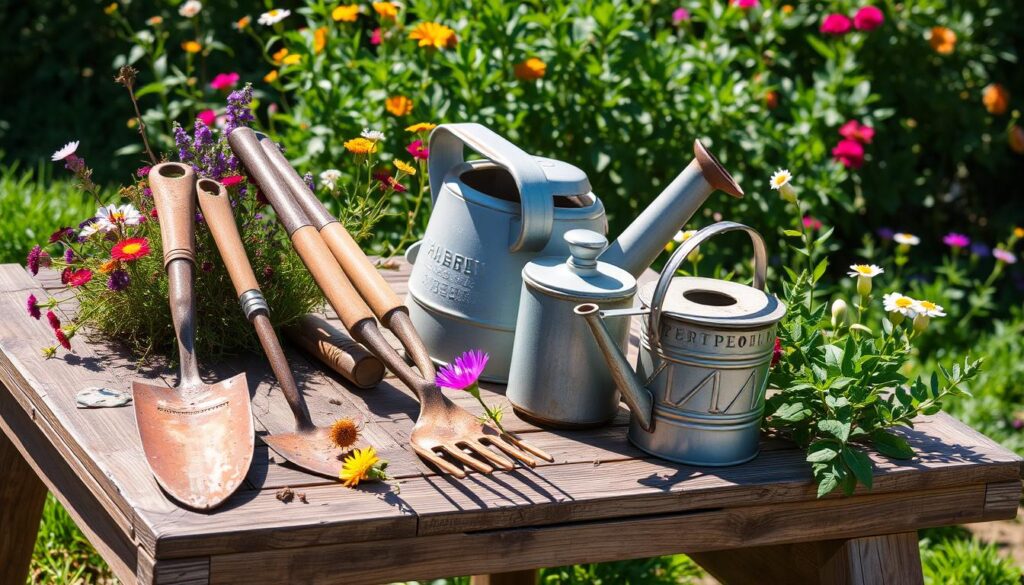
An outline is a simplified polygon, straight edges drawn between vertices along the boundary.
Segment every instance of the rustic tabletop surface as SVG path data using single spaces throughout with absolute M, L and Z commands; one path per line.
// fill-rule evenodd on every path
M 224 506 L 207 515 L 182 509 L 166 498 L 150 475 L 139 441 L 132 407 L 80 411 L 75 405 L 75 392 L 90 385 L 130 391 L 132 378 L 160 378 L 173 387 L 177 374 L 169 368 L 141 371 L 113 345 L 77 343 L 75 352 L 47 362 L 38 351 L 52 339 L 47 323 L 26 318 L 23 306 L 27 294 L 60 284 L 29 276 L 21 266 L 0 266 L 0 383 L 1 439 L 16 450 L 70 512 L 124 583 L 377 583 L 689 552 L 713 566 L 716 551 L 743 548 L 749 550 L 908 532 L 922 527 L 1014 517 L 1021 491 L 1019 458 L 946 414 L 928 418 L 903 433 L 920 454 L 910 462 L 875 458 L 874 488 L 848 498 L 831 496 L 818 501 L 803 454 L 785 441 L 765 439 L 760 456 L 748 464 L 726 468 L 697 468 L 650 458 L 626 442 L 627 411 L 623 408 L 611 426 L 587 431 L 546 431 L 507 415 L 508 427 L 555 457 L 555 463 L 457 480 L 437 473 L 412 454 L 407 441 L 419 408 L 412 394 L 392 377 L 373 390 L 356 390 L 293 347 L 287 352 L 316 424 L 329 424 L 341 415 L 362 418 L 366 437 L 388 461 L 396 485 L 364 484 L 353 490 L 285 464 L 259 441 L 246 484 Z M 262 356 L 251 355 L 203 371 L 208 380 L 244 371 L 248 376 L 257 433 L 292 431 L 293 418 Z M 403 296 L 409 266 L 385 274 Z M 286 485 L 307 500 L 284 503 L 275 496 Z M 502 386 L 484 389 L 489 404 L 505 404 Z M 477 414 L 480 409 L 469 395 L 451 394 L 458 403 Z M 1 504 L 18 495 L 9 487 L 0 497 Z

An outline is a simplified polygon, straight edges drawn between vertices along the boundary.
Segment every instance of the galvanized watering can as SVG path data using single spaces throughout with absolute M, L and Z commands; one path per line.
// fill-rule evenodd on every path
M 767 376 L 774 346 L 776 326 L 786 313 L 784 303 L 764 291 L 768 256 L 763 239 L 754 229 L 734 222 L 718 222 L 699 231 L 676 250 L 656 283 L 643 287 L 639 293 L 642 309 L 601 311 L 595 304 L 579 304 L 574 311 L 585 318 L 632 413 L 629 437 L 634 444 L 657 457 L 692 465 L 721 466 L 743 463 L 757 456 Z M 716 234 L 741 230 L 750 236 L 754 249 L 754 287 L 727 281 L 698 277 L 673 277 L 680 265 L 700 244 Z M 635 374 L 604 323 L 601 317 L 621 317 L 639 313 L 647 313 Z
M 433 211 L 423 239 L 408 250 L 407 257 L 413 265 L 407 301 L 411 318 L 435 362 L 446 363 L 468 348 L 482 349 L 491 355 L 483 379 L 500 382 L 508 381 L 524 265 L 536 257 L 569 255 L 564 233 L 574 229 L 588 229 L 604 235 L 608 230 L 604 207 L 592 191 L 586 174 L 575 166 L 556 160 L 532 156 L 482 125 L 467 123 L 440 125 L 431 133 L 429 166 Z M 603 254 L 601 259 L 637 276 L 650 265 L 667 242 L 716 188 L 741 197 L 742 190 L 702 145 L 694 143 L 696 158 Z M 468 147 L 487 158 L 466 162 L 463 148 Z

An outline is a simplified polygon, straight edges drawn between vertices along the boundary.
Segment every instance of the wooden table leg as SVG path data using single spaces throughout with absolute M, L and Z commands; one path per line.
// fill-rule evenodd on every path
M 539 578 L 539 571 L 535 569 L 524 570 L 486 575 L 479 575 L 471 577 L 471 585 L 537 585 Z
M 26 581 L 38 532 L 47 489 L 7 436 L 0 431 L 0 470 L 4 471 L 0 482 L 0 547 L 0 583 L 20 584 Z
M 756 547 L 732 550 L 697 553 L 689 555 L 713 576 L 724 584 L 761 582 L 779 584 L 868 585 L 910 585 L 923 583 L 923 578 L 916 531 L 897 534 L 841 540 Z

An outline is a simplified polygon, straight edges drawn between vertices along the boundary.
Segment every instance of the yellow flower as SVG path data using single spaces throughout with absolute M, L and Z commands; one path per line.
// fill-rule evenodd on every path
M 522 62 L 518 63 L 514 68 L 514 74 L 517 79 L 525 81 L 533 81 L 544 77 L 546 70 L 546 63 L 537 57 L 531 57 Z
M 278 79 L 279 75 L 278 70 L 272 70 L 263 77 L 264 82 L 268 83 L 272 83 Z
M 118 10 L 118 5 L 115 1 L 104 8 L 104 12 L 108 15 L 112 15 L 114 13 Z
M 328 29 L 325 27 L 319 27 L 314 33 L 313 48 L 314 54 L 319 54 L 325 48 L 327 40 Z
M 138 122 L 137 118 L 132 117 L 132 118 L 127 119 L 126 124 L 129 129 L 133 129 L 137 126 Z
M 163 17 L 156 15 L 158 16 L 153 16 L 146 20 L 146 24 L 153 27 L 158 26 L 163 23 Z
M 192 40 L 188 41 L 184 41 L 181 45 L 182 49 L 191 54 L 199 53 L 202 49 L 202 46 L 199 42 Z
M 409 164 L 397 159 L 394 162 L 395 167 L 400 171 L 406 174 L 411 176 L 416 174 L 417 169 Z
M 385 101 L 387 111 L 396 116 L 404 116 L 410 114 L 413 108 L 413 103 L 411 99 L 405 96 L 400 95 L 388 97 Z
M 375 142 L 361 137 L 359 137 L 345 142 L 344 147 L 350 152 L 360 155 L 370 154 L 376 152 L 377 146 Z
M 940 54 L 951 54 L 955 49 L 957 40 L 957 36 L 955 32 L 948 28 L 940 26 L 932 27 L 929 41 L 932 48 Z
M 251 17 L 248 15 L 242 17 L 233 24 L 234 28 L 239 31 L 243 31 L 250 25 L 251 21 Z
M 1014 236 L 1018 238 L 1024 238 L 1024 227 L 1015 227 L 1013 231 Z
M 341 22 L 355 22 L 359 14 L 359 5 L 355 4 L 348 5 L 340 5 L 333 9 L 332 14 L 333 21 Z
M 294 65 L 300 63 L 302 58 L 302 54 L 290 54 L 283 59 L 282 62 L 283 65 Z
M 424 132 L 428 132 L 434 129 L 437 125 L 437 124 L 426 122 L 420 122 L 422 123 L 417 123 L 410 126 L 405 129 L 406 131 L 414 133 Z
M 372 446 L 365 449 L 356 449 L 344 460 L 342 469 L 339 474 L 339 478 L 346 487 L 356 487 L 360 481 L 368 479 L 374 466 L 380 462 Z
M 436 49 L 449 48 L 454 47 L 457 43 L 457 37 L 454 31 L 450 28 L 444 25 L 433 22 L 421 22 L 409 33 L 409 38 L 418 41 L 418 46 Z
M 394 2 L 374 2 L 372 5 L 377 14 L 383 19 L 394 19 L 397 17 L 398 7 Z
M 272 55 L 272 58 L 275 63 L 281 63 L 284 59 L 289 53 L 289 50 L 286 48 L 281 48 Z

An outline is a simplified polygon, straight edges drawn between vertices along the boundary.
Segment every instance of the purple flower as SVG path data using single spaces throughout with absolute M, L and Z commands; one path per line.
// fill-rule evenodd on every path
M 40 258 L 42 251 L 41 247 L 39 245 L 35 245 L 30 251 L 27 256 L 27 265 L 32 275 L 38 274 L 39 268 Z
M 129 286 L 130 278 L 126 270 L 117 269 L 112 271 L 108 279 L 107 284 L 108 289 L 115 292 L 123 290 Z
M 690 20 L 690 14 L 688 10 L 684 8 L 680 7 L 673 11 L 672 16 L 672 20 L 673 24 L 677 26 L 683 22 Z
M 302 177 L 305 184 L 306 184 L 310 191 L 315 191 L 315 184 L 313 175 L 311 172 L 307 172 Z
M 69 264 L 73 263 L 74 259 L 74 251 L 69 247 L 65 249 L 64 255 L 64 259 L 65 263 Z
M 173 131 L 174 134 L 175 144 L 178 149 L 178 157 L 181 162 L 186 162 L 192 159 L 192 139 L 180 125 L 175 124 Z
M 1015 417 L 1011 424 L 1012 424 L 1012 427 L 1016 430 L 1021 430 L 1024 426 L 1024 422 L 1021 418 Z
M 1010 251 L 1005 250 L 1001 248 L 997 248 L 992 251 L 992 255 L 999 261 L 1003 262 L 1007 264 L 1012 264 L 1016 263 L 1017 259 L 1015 255 Z
M 77 174 L 84 170 L 85 166 L 85 162 L 83 158 L 77 156 L 73 154 L 65 158 L 65 168 L 73 173 Z
M 214 142 L 212 131 L 209 127 L 201 121 L 197 119 L 194 125 L 193 142 L 193 147 L 197 150 L 202 149 Z
M 34 294 L 30 294 L 27 300 L 27 309 L 30 316 L 38 321 L 41 317 L 41 312 L 38 303 L 38 301 Z
M 73 228 L 64 226 L 60 228 L 51 234 L 48 240 L 49 243 L 55 243 L 65 238 L 70 238 L 75 234 L 75 230 Z
M 441 386 L 453 389 L 464 390 L 476 384 L 486 365 L 489 358 L 488 354 L 480 350 L 469 350 L 456 358 L 451 364 L 443 367 L 438 371 L 436 381 Z
M 895 233 L 893 229 L 887 227 L 883 227 L 876 230 L 878 237 L 882 239 L 887 241 L 892 239 Z
M 991 250 L 988 246 L 983 243 L 979 242 L 973 242 L 970 247 L 971 254 L 981 257 L 987 257 L 991 254 Z
M 943 238 L 943 242 L 947 245 L 956 249 L 965 248 L 970 244 L 971 240 L 965 235 L 954 232 L 951 232 Z
M 232 91 L 227 98 L 227 104 L 225 117 L 226 121 L 225 125 L 224 134 L 227 135 L 236 128 L 249 125 L 254 119 L 252 114 L 251 105 L 253 94 L 252 85 L 247 83 L 243 89 Z

